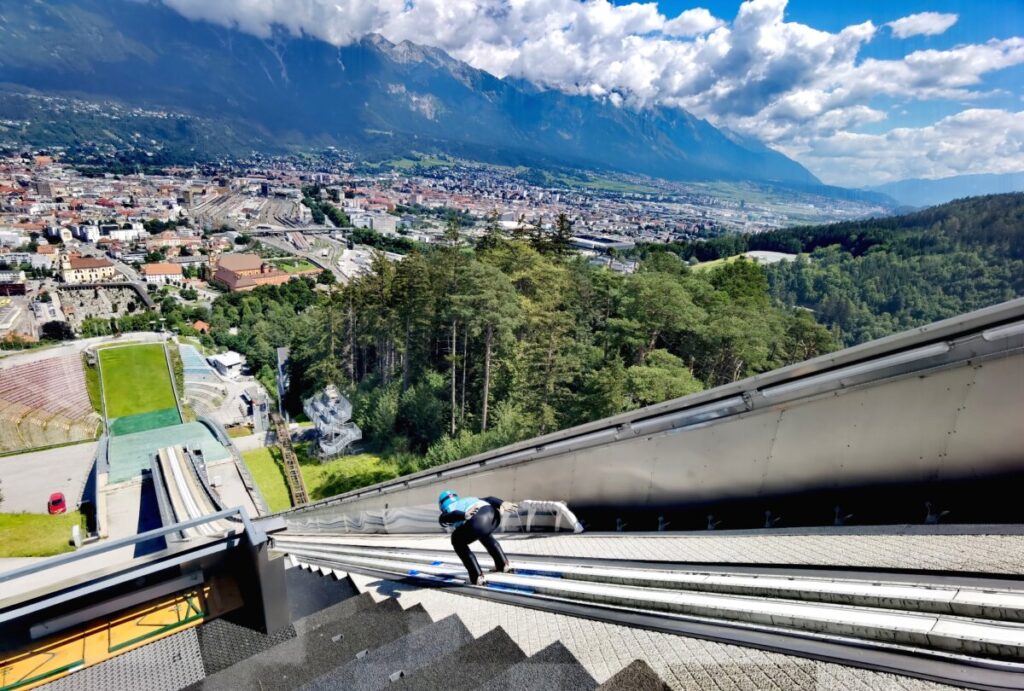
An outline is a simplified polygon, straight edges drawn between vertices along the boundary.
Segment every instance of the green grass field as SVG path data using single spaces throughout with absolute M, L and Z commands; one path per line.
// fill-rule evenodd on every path
M 318 268 L 310 262 L 303 260 L 280 260 L 273 263 L 276 267 L 288 273 L 295 273 L 313 270 Z
M 83 353 L 83 367 L 85 374 L 87 392 L 89 396 L 90 402 L 94 410 L 102 414 L 102 405 L 100 380 L 98 367 L 92 367 L 88 365 L 86 356 Z
M 395 463 L 373 454 L 367 453 L 343 456 L 321 464 L 318 459 L 310 457 L 310 442 L 295 444 L 296 454 L 300 463 L 300 469 L 309 495 L 312 500 L 321 499 L 397 477 L 400 473 Z
M 746 255 L 739 254 L 727 258 L 723 258 L 697 264 L 691 267 L 693 271 L 701 272 L 723 266 L 728 263 L 734 262 Z
M 256 484 L 272 512 L 280 511 L 291 508 L 291 499 L 281 464 L 281 458 L 280 451 L 275 447 L 267 447 L 241 453 L 243 458 L 250 471 Z
M 14 514 L 0 514 L 0 557 L 46 557 L 72 551 L 70 543 L 72 526 L 81 522 L 82 518 L 78 512 L 55 515 L 22 513 Z
M 106 412 L 109 419 L 141 414 L 176 407 L 175 399 L 167 369 L 162 344 L 146 344 L 126 347 L 105 348 L 98 352 L 102 374 Z

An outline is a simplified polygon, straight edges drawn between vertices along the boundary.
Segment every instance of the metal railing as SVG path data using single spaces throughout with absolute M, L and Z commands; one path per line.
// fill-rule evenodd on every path
M 273 412 L 271 416 L 277 438 L 277 442 L 282 454 L 285 476 L 290 491 L 293 506 L 301 506 L 309 502 L 307 490 L 305 486 L 300 467 L 291 442 L 290 434 L 287 425 L 279 414 Z

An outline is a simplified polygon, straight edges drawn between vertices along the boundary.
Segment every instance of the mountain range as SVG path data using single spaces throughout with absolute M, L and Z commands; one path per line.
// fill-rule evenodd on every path
M 906 206 L 921 207 L 939 205 L 956 199 L 974 196 L 1024 191 L 1024 172 L 1001 174 L 983 174 L 963 175 L 934 179 L 908 179 L 869 188 L 869 190 L 888 195 Z
M 742 179 L 817 189 L 822 183 L 803 166 L 754 139 L 723 131 L 681 109 L 657 108 L 634 110 L 593 98 L 544 89 L 518 79 L 500 79 L 435 49 L 405 42 L 396 45 L 375 34 L 343 47 L 281 31 L 266 39 L 205 22 L 192 21 L 153 0 L 0 0 L 0 81 L 44 93 L 116 100 L 125 104 L 172 109 L 237 123 L 237 131 L 260 131 L 260 140 L 295 146 L 337 145 L 368 154 L 387 155 L 412 151 L 435 152 L 501 164 L 558 165 L 631 172 L 678 180 Z

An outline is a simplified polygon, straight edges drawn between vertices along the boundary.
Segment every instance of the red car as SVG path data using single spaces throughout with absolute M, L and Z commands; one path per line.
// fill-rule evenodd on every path
M 65 498 L 63 493 L 58 492 L 51 494 L 47 506 L 49 515 L 66 513 L 67 509 Z

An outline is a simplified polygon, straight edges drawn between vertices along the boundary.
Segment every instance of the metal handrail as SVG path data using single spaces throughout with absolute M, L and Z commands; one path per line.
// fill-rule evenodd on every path
M 104 542 L 91 547 L 60 555 L 0 574 L 0 583 L 7 582 L 54 568 L 60 567 L 107 552 L 141 543 L 204 524 L 236 516 L 243 524 L 245 534 L 251 544 L 259 544 L 267 540 L 265 533 L 252 523 L 244 507 L 239 506 L 197 518 L 126 537 Z M 208 542 L 219 542 L 233 538 L 229 535 L 222 538 L 212 539 Z

